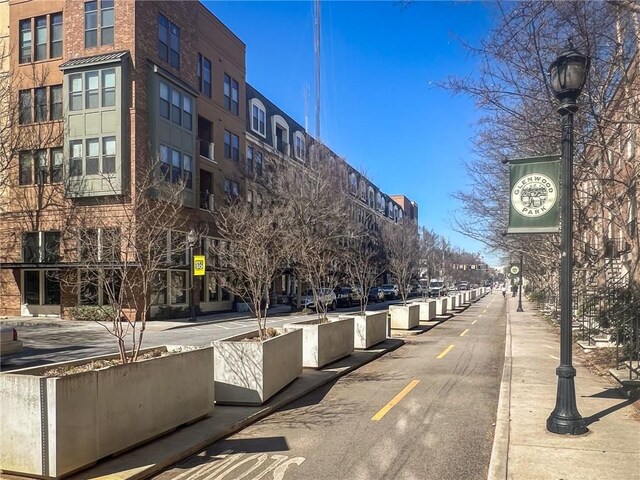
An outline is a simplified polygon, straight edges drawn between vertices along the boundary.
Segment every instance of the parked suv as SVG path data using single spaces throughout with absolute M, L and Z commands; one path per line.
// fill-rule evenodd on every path
M 380 289 L 384 292 L 385 298 L 386 299 L 396 299 L 398 296 L 398 286 L 393 284 L 385 284 L 380 287 Z
M 326 307 L 330 310 L 334 310 L 337 306 L 337 301 L 336 294 L 329 288 L 318 288 L 318 302 Z M 302 306 L 305 308 L 316 309 L 315 301 L 312 290 L 307 290 L 302 298 Z
M 333 291 L 336 295 L 337 306 L 343 306 L 350 307 L 356 304 L 360 301 L 361 295 L 359 291 L 358 287 L 341 286 L 343 287 L 338 287 Z

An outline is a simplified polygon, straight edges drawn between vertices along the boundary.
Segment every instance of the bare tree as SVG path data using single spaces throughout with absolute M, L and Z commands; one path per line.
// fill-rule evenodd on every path
M 380 237 L 376 231 L 369 230 L 360 223 L 356 223 L 349 229 L 348 238 L 346 242 L 347 254 L 345 264 L 345 272 L 347 277 L 351 283 L 361 288 L 360 307 L 360 311 L 364 314 L 367 308 L 369 291 L 383 272 L 383 259 L 382 246 Z
M 417 273 L 421 255 L 418 237 L 417 227 L 414 223 L 407 219 L 399 220 L 397 224 L 389 224 L 384 226 L 382 230 L 382 236 L 388 270 L 392 275 L 397 283 L 399 292 L 405 306 L 408 295 L 408 287 L 411 281 Z
M 99 323 L 115 338 L 122 363 L 136 362 L 139 355 L 154 296 L 159 294 L 170 295 L 173 290 L 180 290 L 185 296 L 188 292 L 186 285 L 173 285 L 173 279 L 168 281 L 160 276 L 161 272 L 172 266 L 185 267 L 187 242 L 185 231 L 189 217 L 183 212 L 185 181 L 167 182 L 160 170 L 160 162 L 152 161 L 148 166 L 139 166 L 134 186 L 135 195 L 117 195 L 114 186 L 114 202 L 97 209 L 89 207 L 79 207 L 65 235 L 78 238 L 78 259 L 81 267 L 62 276 L 63 285 L 79 293 L 83 301 L 92 306 L 87 316 Z M 82 306 L 72 310 L 72 314 L 82 314 Z
M 254 211 L 252 205 L 238 200 L 224 207 L 217 209 L 215 213 L 215 221 L 221 240 L 209 246 L 210 253 L 217 259 L 218 263 L 214 268 L 214 274 L 219 284 L 237 297 L 248 300 L 251 310 L 257 320 L 258 332 L 261 341 L 266 338 L 266 323 L 269 304 L 269 288 L 278 275 L 283 271 L 288 254 L 288 250 L 283 242 L 286 236 L 281 219 L 285 213 L 282 208 L 282 202 L 273 197 L 263 203 L 259 211 Z

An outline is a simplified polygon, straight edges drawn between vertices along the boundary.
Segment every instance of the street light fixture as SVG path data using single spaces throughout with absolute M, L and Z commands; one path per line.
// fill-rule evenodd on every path
M 556 402 L 555 408 L 546 421 L 547 430 L 553 433 L 579 435 L 588 431 L 584 420 L 577 410 L 574 379 L 576 371 L 572 364 L 572 267 L 573 255 L 572 251 L 573 205 L 572 193 L 573 163 L 573 114 L 578 110 L 577 99 L 585 83 L 589 64 L 589 58 L 577 51 L 569 40 L 569 45 L 551 65 L 549 70 L 551 87 L 555 96 L 561 102 L 557 112 L 562 116 L 561 224 L 561 252 L 560 301 L 561 314 L 560 353 L 560 364 L 556 370 L 558 380 Z
M 198 237 L 196 233 L 192 227 L 187 235 L 187 240 L 189 247 L 189 263 L 190 267 L 189 290 L 189 322 L 196 322 L 194 294 L 195 292 L 194 283 L 194 277 L 193 254 L 193 249 Z

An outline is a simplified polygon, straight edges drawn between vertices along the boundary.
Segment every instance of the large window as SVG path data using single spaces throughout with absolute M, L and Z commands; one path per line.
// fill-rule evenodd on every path
M 224 146 L 225 158 L 227 158 L 235 161 L 239 161 L 239 137 L 236 135 L 226 130 L 224 132 Z
M 229 199 L 237 197 L 240 195 L 240 190 L 239 183 L 235 181 L 228 179 L 224 179 L 224 188 L 225 196 L 229 198 Z
M 121 232 L 119 228 L 114 228 L 101 227 L 97 228 L 84 228 L 80 230 L 78 238 L 78 261 L 89 261 L 93 263 L 112 263 L 120 261 L 121 249 Z
M 168 147 L 164 145 L 160 145 L 160 168 L 163 179 L 168 182 L 177 183 L 181 181 L 185 182 L 185 188 L 189 189 L 193 189 L 193 170 L 194 166 L 192 157 L 177 150 Z
M 54 148 L 52 149 L 43 149 L 33 152 L 21 152 L 19 156 L 19 185 L 29 185 L 51 183 L 60 183 L 62 180 L 63 148 Z
M 239 111 L 239 85 L 237 81 L 233 78 L 226 74 L 224 76 L 224 104 L 226 109 L 237 115 L 238 115 Z
M 207 96 L 211 98 L 212 87 L 211 89 L 212 79 L 212 74 L 211 61 L 199 53 L 198 56 L 198 71 L 199 91 L 203 93 Z
M 254 148 L 248 145 L 247 150 L 247 173 L 253 174 L 254 170 Z
M 160 80 L 159 92 L 160 90 L 159 107 L 159 112 L 161 117 L 171 121 L 175 124 L 183 127 L 188 130 L 192 130 L 193 126 L 193 112 L 195 103 L 192 97 Z
M 296 132 L 294 140 L 295 141 L 294 150 L 295 157 L 300 160 L 304 160 L 305 154 L 305 141 L 304 137 L 301 132 Z
M 107 175 L 115 173 L 116 167 L 116 151 L 117 149 L 115 136 L 104 136 L 71 141 L 69 145 L 70 161 L 70 168 L 69 175 L 73 177 L 85 175 L 88 176 L 103 175 Z
M 265 121 L 266 117 L 266 112 L 263 104 L 256 99 L 251 99 L 251 126 L 252 130 L 262 136 L 266 136 L 266 125 Z
M 23 233 L 22 242 L 22 261 L 25 263 L 54 263 L 60 260 L 60 231 L 40 231 L 38 232 L 27 232 Z
M 180 28 L 171 22 L 163 15 L 159 13 L 158 24 L 158 40 L 158 54 L 160 58 L 168 63 L 174 68 L 179 69 L 180 67 Z
M 263 174 L 263 156 L 262 152 L 257 151 L 255 155 L 255 162 L 256 172 L 258 176 L 262 176 Z
M 116 77 L 115 68 L 109 68 L 109 69 L 90 71 L 83 74 L 73 74 L 69 76 L 69 111 L 77 111 L 85 109 L 94 109 L 102 107 L 115 107 Z
M 94 0 L 85 2 L 84 8 L 85 12 L 84 17 L 85 22 L 84 29 L 85 48 L 92 48 L 101 45 L 112 45 L 114 42 L 114 0 Z
M 29 63 L 33 61 L 41 61 L 53 58 L 59 58 L 63 56 L 62 41 L 62 13 L 58 12 L 47 15 L 26 19 L 20 20 L 19 25 L 19 63 Z
M 58 278 L 58 272 L 55 270 L 24 270 L 23 289 L 23 303 L 30 305 L 60 305 L 60 282 Z
M 24 90 L 20 90 L 19 95 L 19 123 L 24 125 L 34 122 L 41 122 L 59 120 L 62 118 L 62 85 L 54 85 L 52 86 L 45 86 L 33 89 Z

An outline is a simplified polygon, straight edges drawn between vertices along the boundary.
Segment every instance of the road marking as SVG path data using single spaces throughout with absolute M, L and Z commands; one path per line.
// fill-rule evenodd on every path
M 373 421 L 379 421 L 401 400 L 421 381 L 417 380 L 412 380 L 409 384 L 386 405 L 374 415 L 371 419 Z
M 461 336 L 465 336 L 467 332 L 468 334 L 469 330 L 470 329 L 465 329 L 460 335 Z
M 485 313 L 487 312 L 487 308 L 484 308 L 486 309 L 482 312 Z
M 454 348 L 454 345 L 449 345 L 441 354 L 436 357 L 437 359 L 441 359 Z
M 476 324 L 477 320 L 477 319 L 473 321 L 472 324 L 472 325 Z

